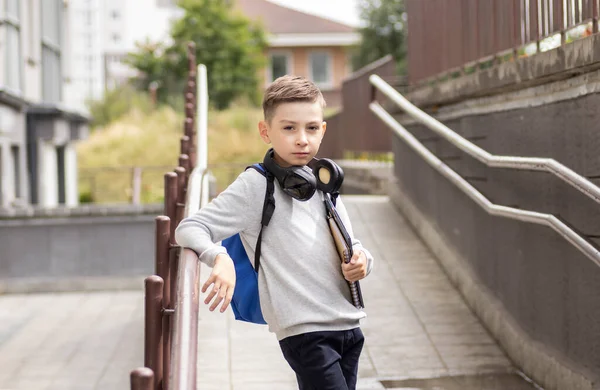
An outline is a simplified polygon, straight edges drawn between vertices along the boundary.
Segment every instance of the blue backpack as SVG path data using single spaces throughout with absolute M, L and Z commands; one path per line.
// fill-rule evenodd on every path
M 233 260 L 236 274 L 236 283 L 231 303 L 232 309 L 237 320 L 260 324 L 266 324 L 261 311 L 258 290 L 258 272 L 260 264 L 260 256 L 263 228 L 268 225 L 275 208 L 275 201 L 273 196 L 274 188 L 274 176 L 268 172 L 262 164 L 255 164 L 247 168 L 253 168 L 267 178 L 267 188 L 262 212 L 261 229 L 257 241 L 255 253 L 255 266 L 253 267 L 245 250 L 238 233 L 222 241 L 222 245 L 226 248 L 229 255 Z

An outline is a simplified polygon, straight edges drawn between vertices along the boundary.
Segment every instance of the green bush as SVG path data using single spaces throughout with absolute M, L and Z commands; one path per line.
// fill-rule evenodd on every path
M 121 118 L 133 108 L 135 108 L 145 113 L 149 113 L 153 109 L 153 105 L 148 95 L 144 93 L 135 90 L 132 86 L 126 84 L 122 86 L 106 92 L 104 98 L 100 100 L 92 101 L 88 102 L 88 106 L 92 119 L 92 127 L 105 126 Z
M 86 191 L 80 192 L 79 197 L 79 203 L 83 204 L 90 203 L 94 203 L 94 199 L 90 190 L 88 190 Z

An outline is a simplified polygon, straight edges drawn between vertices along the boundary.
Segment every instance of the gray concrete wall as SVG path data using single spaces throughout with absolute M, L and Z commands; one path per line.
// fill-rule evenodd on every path
M 472 201 L 424 162 L 398 139 L 393 139 L 396 184 L 392 186 L 394 200 L 438 258 L 472 307 L 516 363 L 546 389 L 600 389 L 600 268 L 549 228 L 490 216 Z M 412 92 L 410 96 L 452 129 L 493 154 L 554 158 L 597 184 L 600 180 L 600 75 L 598 69 L 600 37 L 594 36 L 556 50 L 470 76 Z M 556 215 L 597 246 L 600 236 L 600 205 L 547 173 L 488 168 L 400 113 L 397 118 L 429 149 L 494 203 Z
M 0 292 L 18 292 L 132 288 L 141 288 L 143 279 L 154 272 L 154 219 L 161 211 L 160 207 L 121 207 L 115 208 L 83 207 L 74 209 L 41 210 L 35 211 L 6 213 L 0 216 Z

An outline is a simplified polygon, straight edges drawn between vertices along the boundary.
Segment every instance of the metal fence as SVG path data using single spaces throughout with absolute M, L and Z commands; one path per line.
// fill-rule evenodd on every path
M 174 237 L 175 228 L 185 215 L 188 183 L 196 162 L 196 144 L 194 132 L 196 118 L 195 111 L 197 102 L 196 89 L 197 80 L 195 52 L 195 45 L 190 43 L 188 49 L 189 74 L 185 95 L 185 117 L 184 134 L 181 139 L 181 152 L 178 162 L 178 167 L 164 175 L 164 215 L 156 217 L 155 246 L 155 274 L 145 279 L 144 367 L 131 371 L 131 390 L 147 390 L 186 389 L 195 388 L 196 374 L 197 331 L 199 283 L 199 267 L 197 255 L 190 250 L 183 250 L 177 246 Z
M 599 0 L 407 0 L 408 30 L 408 58 L 409 79 L 411 84 L 428 79 L 435 75 L 453 73 L 465 73 L 482 64 L 496 62 L 506 55 L 513 58 L 522 54 L 519 49 L 530 44 L 535 44 L 539 52 L 541 40 L 560 34 L 560 44 L 564 44 L 567 40 L 568 31 L 580 25 L 586 29 L 583 35 L 598 33 Z
M 164 201 L 164 172 L 172 168 L 167 166 L 107 166 L 103 167 L 85 168 L 79 170 L 79 183 L 80 203 L 111 204 L 129 203 L 133 204 L 152 203 L 159 203 Z M 255 161 L 244 163 L 209 164 L 210 195 L 214 196 L 226 188 L 246 167 Z
M 172 167 L 162 166 L 104 166 L 106 167 L 80 168 L 78 173 L 79 197 L 80 203 L 128 203 L 135 204 L 161 202 L 163 197 L 163 173 Z
M 599 166 L 594 149 L 598 138 L 596 129 L 578 130 L 591 123 L 589 117 L 579 121 L 582 114 L 573 107 L 589 104 L 591 113 L 598 104 L 597 95 L 587 104 L 582 97 L 577 101 L 475 117 L 460 117 L 451 121 L 452 130 L 416 108 L 389 86 L 373 76 L 372 82 L 416 122 L 404 129 L 376 102 L 370 106 L 394 131 L 395 173 L 399 195 L 397 201 L 405 211 L 413 208 L 412 222 L 422 234 L 426 224 L 435 234 L 423 236 L 457 284 L 467 290 L 476 285 L 500 304 L 485 308 L 479 297 L 465 296 L 518 366 L 547 388 L 576 388 L 568 375 L 561 377 L 565 366 L 594 382 L 600 373 L 599 324 L 597 320 L 600 310 L 600 247 L 598 243 L 600 190 L 589 175 L 586 179 L 553 159 L 537 157 L 549 154 L 559 158 L 571 153 L 571 162 L 582 159 L 578 169 L 598 172 Z M 473 273 L 474 280 L 459 279 L 463 269 Z M 557 136 L 567 127 L 576 129 L 563 138 Z M 460 267 L 450 260 L 454 256 L 461 258 Z M 550 143 L 563 152 L 562 156 L 549 147 Z M 537 158 L 510 157 L 525 155 Z M 452 249 L 442 251 L 443 244 Z M 528 126 L 527 132 L 519 126 Z
M 369 155 L 376 153 L 386 153 L 391 152 L 391 134 L 383 124 L 368 110 L 368 105 L 371 100 L 371 88 L 368 77 L 375 73 L 398 87 L 404 84 L 404 80 L 396 77 L 395 64 L 392 56 L 387 56 L 359 70 L 344 80 L 342 87 L 342 111 L 326 119 L 327 123 L 327 132 L 320 147 L 319 156 L 330 158 L 345 158 L 350 154 L 354 157 L 364 154 Z

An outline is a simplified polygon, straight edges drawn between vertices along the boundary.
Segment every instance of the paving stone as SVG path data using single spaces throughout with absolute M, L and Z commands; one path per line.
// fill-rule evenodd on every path
M 504 372 L 511 368 L 510 362 L 465 304 L 427 248 L 421 243 L 387 197 L 348 197 L 344 198 L 358 237 L 377 259 L 373 272 L 362 284 L 368 318 L 361 324 L 367 341 L 360 359 L 358 390 L 383 389 L 380 380 L 387 378 L 428 378 L 459 374 Z M 143 364 L 144 310 L 142 290 L 61 294 L 0 295 L 0 390 L 129 389 L 129 372 Z M 199 311 L 198 385 L 199 390 L 296 390 L 295 375 L 281 355 L 277 340 L 265 327 L 235 321 L 231 312 L 210 312 L 202 302 Z M 209 276 L 210 270 L 201 265 L 201 284 Z

